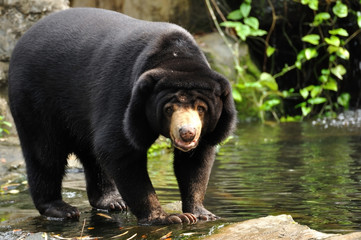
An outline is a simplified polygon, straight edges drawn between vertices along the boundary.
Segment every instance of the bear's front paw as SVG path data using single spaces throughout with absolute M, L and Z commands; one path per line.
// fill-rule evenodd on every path
M 195 224 L 197 221 L 197 217 L 190 213 L 183 213 L 181 214 L 174 214 L 167 216 L 168 217 L 164 220 L 168 223 L 173 224 L 182 223 L 191 224 Z
M 197 218 L 203 221 L 213 221 L 218 219 L 221 218 L 217 216 L 203 207 L 198 207 L 193 213 Z
M 77 208 L 70 205 L 61 200 L 56 201 L 44 204 L 39 204 L 38 208 L 41 214 L 47 217 L 65 219 L 79 219 L 80 213 Z
M 92 207 L 99 210 L 116 211 L 124 211 L 128 209 L 127 205 L 120 195 L 115 195 L 117 196 L 103 196 L 99 199 L 96 201 L 92 201 L 91 203 Z
M 197 222 L 197 217 L 190 213 L 184 213 L 180 214 L 175 214 L 167 215 L 165 214 L 154 219 L 148 219 L 150 218 L 144 219 L 140 219 L 138 223 L 141 225 L 159 225 L 178 224 L 183 224 L 181 223 L 189 224 L 193 224 Z

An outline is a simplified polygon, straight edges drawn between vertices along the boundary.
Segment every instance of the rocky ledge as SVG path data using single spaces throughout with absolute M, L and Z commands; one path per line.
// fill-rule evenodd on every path
M 233 224 L 223 228 L 217 233 L 206 238 L 206 240 L 227 240 L 231 239 L 244 240 L 272 240 L 276 239 L 285 240 L 357 240 L 361 239 L 361 232 L 357 232 L 344 235 L 338 234 L 328 234 L 319 232 L 308 227 L 297 223 L 293 219 L 290 215 L 281 215 L 277 216 L 271 216 L 249 220 Z

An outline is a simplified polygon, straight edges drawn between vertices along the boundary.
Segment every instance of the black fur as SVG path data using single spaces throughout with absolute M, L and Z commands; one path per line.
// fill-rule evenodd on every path
M 165 126 L 162 111 L 164 104 L 172 99 L 180 90 L 206 102 L 209 109 L 198 148 L 186 153 L 175 149 L 175 171 L 180 187 L 183 203 L 183 210 L 203 219 L 212 219 L 216 217 L 204 208 L 202 203 L 214 158 L 214 146 L 226 138 L 232 131 L 235 121 L 235 112 L 230 85 L 225 78 L 211 70 L 204 56 L 189 33 L 178 26 L 167 23 L 156 23 L 138 20 L 111 11 L 87 8 L 66 10 L 51 15 L 39 21 L 21 38 L 15 48 L 11 59 L 9 75 L 9 96 L 11 110 L 16 124 L 26 163 L 31 195 L 39 212 L 47 216 L 65 218 L 78 218 L 79 211 L 61 200 L 61 184 L 68 154 L 74 152 L 84 165 L 89 200 L 93 208 L 123 210 L 127 204 L 141 223 L 167 223 L 192 221 L 190 215 L 169 216 L 161 209 L 147 172 L 147 149 L 161 133 L 168 137 L 169 126 Z

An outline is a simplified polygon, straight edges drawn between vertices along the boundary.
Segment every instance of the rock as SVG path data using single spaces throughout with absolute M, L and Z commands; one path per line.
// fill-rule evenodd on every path
M 204 2 L 205 1 L 179 0 L 154 0 L 150 1 L 138 0 L 105 0 L 101 1 L 87 0 L 71 0 L 71 7 L 94 7 L 108 9 L 118 11 L 135 18 L 152 21 L 164 21 L 178 24 L 192 32 L 210 32 L 213 26 L 208 15 L 208 11 Z
M 255 219 L 233 224 L 223 228 L 218 233 L 204 239 L 209 240 L 220 240 L 225 239 L 250 240 L 248 239 L 261 240 L 281 239 L 288 240 L 352 240 L 361 239 L 361 232 L 357 232 L 345 235 L 321 233 L 306 226 L 296 223 L 290 215 L 280 215 L 278 216 L 271 216 Z
M 5 116 L 5 121 L 13 122 L 7 106 L 7 84 L 9 61 L 12 52 L 18 39 L 35 23 L 43 17 L 53 12 L 68 8 L 68 0 L 26 0 L 28 1 L 20 0 L 6 0 L 0 2 L 0 73 L 0 115 Z M 15 133 L 15 127 L 12 128 L 12 133 Z

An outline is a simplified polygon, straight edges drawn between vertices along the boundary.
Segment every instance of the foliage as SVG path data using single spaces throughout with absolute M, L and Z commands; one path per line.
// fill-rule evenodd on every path
M 6 128 L 11 128 L 12 126 L 13 125 L 9 122 L 5 121 L 5 117 L 0 115 L 0 137 L 1 137 L 5 134 L 3 133 L 9 134 L 9 130 Z
M 272 3 L 268 0 L 273 12 L 273 20 L 269 32 L 259 29 L 259 22 L 257 18 L 250 16 L 252 0 L 244 0 L 240 8 L 228 13 L 227 20 L 218 25 L 234 30 L 233 34 L 237 36 L 236 44 L 227 43 L 235 57 L 235 67 L 238 73 L 237 77 L 232 83 L 234 100 L 241 106 L 245 100 L 257 111 L 259 119 L 264 121 L 268 112 L 277 120 L 286 121 L 301 119 L 312 115 L 316 112 L 330 115 L 340 109 L 349 107 L 350 93 L 339 93 L 339 86 L 347 71 L 345 65 L 351 55 L 346 47 L 350 40 L 360 33 L 360 29 L 351 34 L 346 29 L 339 27 L 339 22 L 350 14 L 354 15 L 359 27 L 361 27 L 361 12 L 354 12 L 342 0 L 328 1 L 320 9 L 320 0 L 298 0 L 297 2 L 308 7 L 314 14 L 314 20 L 309 23 L 303 22 L 299 24 L 309 24 L 309 32 L 302 37 L 303 49 L 297 49 L 298 53 L 293 65 L 286 65 L 277 75 L 263 72 L 258 75 L 256 80 L 244 78 L 244 74 L 247 69 L 239 64 L 237 50 L 239 43 L 249 38 L 259 38 L 265 44 L 265 59 L 273 55 L 276 49 L 268 44 L 271 35 L 277 19 Z M 318 82 L 304 86 L 294 86 L 285 91 L 280 91 L 276 79 L 291 71 L 301 71 L 310 66 L 314 66 L 313 62 L 323 62 L 322 69 L 313 69 Z M 291 117 L 285 115 L 282 108 L 283 100 L 291 97 L 297 99 L 299 103 L 295 107 L 301 109 L 302 116 Z M 208 3 L 208 7 L 212 15 L 213 9 Z M 213 17 L 216 27 L 219 23 Z M 220 33 L 225 31 L 218 27 Z M 265 39 L 259 37 L 267 35 Z M 306 62 L 312 63 L 306 66 Z

